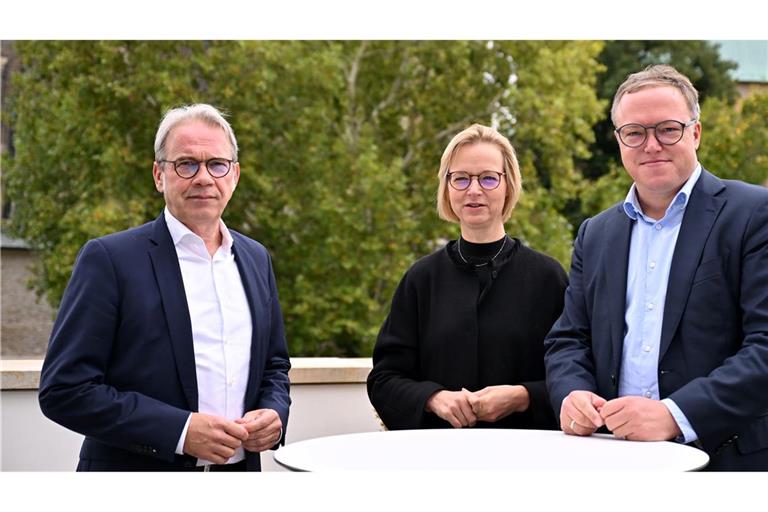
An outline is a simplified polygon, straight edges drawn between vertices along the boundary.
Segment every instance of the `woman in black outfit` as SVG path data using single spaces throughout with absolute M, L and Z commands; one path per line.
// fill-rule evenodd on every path
M 475 124 L 453 137 L 441 159 L 437 205 L 440 218 L 460 224 L 462 237 L 416 262 L 405 274 L 393 297 L 390 313 L 382 326 L 373 352 L 373 369 L 366 383 L 370 400 L 388 429 L 484 427 L 554 429 L 558 427 L 546 393 L 542 340 L 562 310 L 567 277 L 559 262 L 530 248 L 505 234 L 504 223 L 511 215 L 521 191 L 521 179 L 516 155 L 509 141 L 493 129 Z

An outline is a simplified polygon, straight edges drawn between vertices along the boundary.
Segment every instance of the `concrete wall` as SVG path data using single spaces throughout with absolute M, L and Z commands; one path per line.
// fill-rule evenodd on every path
M 0 326 L 0 353 L 4 358 L 11 357 L 43 357 L 52 328 L 54 311 L 43 298 L 38 300 L 35 292 L 28 288 L 27 283 L 31 276 L 28 268 L 36 259 L 35 252 L 25 249 L 12 249 L 2 248 L 1 288 L 2 322 Z

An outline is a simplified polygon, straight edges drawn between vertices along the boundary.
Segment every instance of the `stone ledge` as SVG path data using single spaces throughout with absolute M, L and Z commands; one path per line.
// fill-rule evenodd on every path
M 372 366 L 371 358 L 327 358 L 291 358 L 292 367 L 289 373 L 289 377 L 292 384 L 346 384 L 365 383 Z M 0 361 L 0 372 L 2 376 L 0 383 L 0 390 L 22 390 L 37 389 L 39 385 L 39 376 L 43 361 L 39 359 L 6 359 Z
M 0 383 L 0 389 L 5 390 L 15 389 L 19 390 L 28 389 L 37 389 L 39 384 L 39 376 L 43 361 L 42 359 L 16 359 L 8 360 L 4 359 L 0 361 L 0 372 L 2 376 Z
M 291 358 L 292 367 L 289 373 L 289 377 L 292 384 L 316 384 L 339 383 L 365 383 L 372 366 L 372 358 L 333 358 L 308 357 L 304 358 Z

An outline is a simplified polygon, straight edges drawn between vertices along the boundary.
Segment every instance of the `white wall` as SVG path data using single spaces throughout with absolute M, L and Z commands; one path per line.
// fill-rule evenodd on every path
M 43 416 L 37 403 L 37 390 L 11 390 L 2 390 L 0 397 L 2 452 L 0 469 L 4 471 L 72 471 L 76 468 L 82 436 L 57 425 Z M 349 383 L 345 384 L 295 384 L 291 386 L 292 403 L 287 433 L 287 443 L 310 438 L 337 434 L 380 430 L 381 426 L 367 397 L 364 383 Z M 286 471 L 274 461 L 271 451 L 261 455 L 264 471 Z
M 66 429 L 48 420 L 40 410 L 37 398 L 37 390 L 2 390 L 0 406 L 2 432 L 1 430 L 2 443 L 1 470 L 8 471 L 71 471 L 76 468 L 82 436 Z

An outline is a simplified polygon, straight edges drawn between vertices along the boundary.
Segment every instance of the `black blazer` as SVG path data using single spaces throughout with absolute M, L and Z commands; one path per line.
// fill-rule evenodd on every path
M 177 254 L 162 213 L 156 220 L 136 228 L 89 241 L 80 251 L 56 319 L 41 375 L 39 399 L 42 412 L 55 422 L 86 436 L 80 454 L 79 470 L 171 470 L 195 467 L 195 457 L 174 455 L 177 443 L 189 413 L 198 410 L 197 382 L 190 317 Z M 284 427 L 283 443 L 290 405 L 288 372 L 290 368 L 271 260 L 262 244 L 231 230 L 235 258 L 251 311 L 252 327 L 251 359 L 244 409 L 272 408 L 278 412 Z M 259 454 L 246 451 L 248 470 L 260 470 Z
M 694 187 L 685 211 L 671 265 L 660 342 L 658 379 L 661 398 L 671 398 L 685 414 L 711 458 L 710 469 L 768 468 L 768 272 L 768 189 L 719 178 L 704 170 Z M 616 398 L 625 327 L 624 320 L 629 247 L 632 223 L 619 204 L 582 223 L 575 242 L 569 287 L 566 293 L 565 310 L 546 339 L 547 383 L 554 409 L 559 413 L 562 400 L 571 390 L 590 390 L 607 399 Z M 735 448 L 737 456 L 727 462 L 720 459 Z

